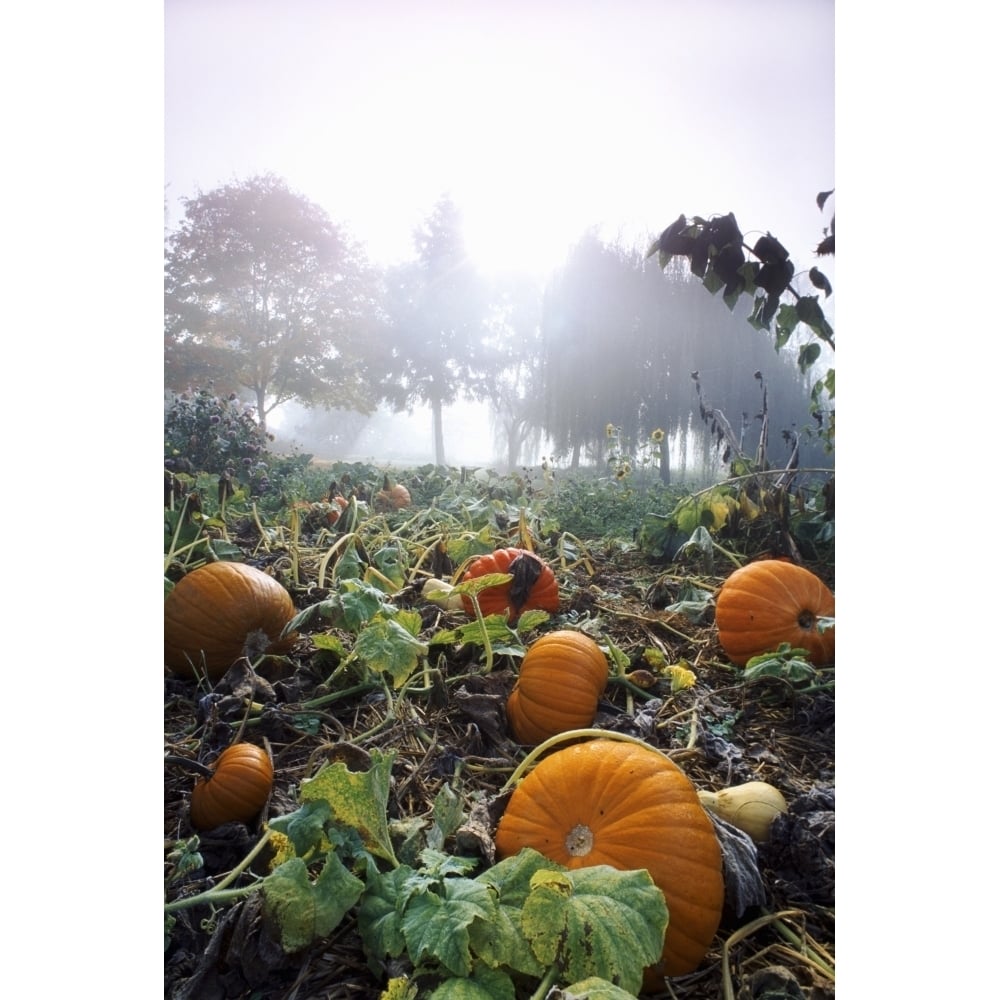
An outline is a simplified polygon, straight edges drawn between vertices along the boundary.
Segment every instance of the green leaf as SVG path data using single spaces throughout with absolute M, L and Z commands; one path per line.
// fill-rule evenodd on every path
M 634 1000 L 634 995 L 600 977 L 592 976 L 564 987 L 561 991 L 561 996 L 567 1000 L 620 1000 Z
M 477 918 L 490 922 L 495 913 L 496 901 L 487 886 L 465 878 L 447 878 L 442 881 L 443 896 L 431 891 L 412 897 L 402 920 L 402 929 L 410 958 L 417 963 L 433 958 L 456 976 L 467 976 L 472 969 L 472 957 L 469 944 L 469 925 Z
M 550 613 L 541 609 L 532 609 L 522 612 L 517 623 L 517 630 L 519 633 L 526 634 L 535 628 L 543 624 L 551 618 Z M 509 653 L 510 651 L 503 648 L 498 644 L 493 643 L 494 653 Z
M 359 581 L 347 581 L 341 584 L 341 590 L 297 613 L 285 628 L 285 633 L 327 626 L 357 633 L 364 624 L 380 613 L 390 616 L 396 613 L 396 608 L 385 601 L 385 594 L 376 588 Z
M 407 866 L 401 865 L 387 873 L 380 873 L 370 858 L 367 863 L 366 887 L 358 909 L 358 927 L 370 966 L 376 973 L 382 973 L 381 959 L 387 956 L 395 958 L 402 954 L 406 946 L 401 927 L 401 914 L 412 890 L 410 883 L 413 870 Z
M 705 288 L 713 295 L 726 286 L 726 282 L 715 272 L 714 268 L 709 267 L 706 271 L 702 281 Z
M 567 977 L 575 980 L 597 975 L 637 995 L 642 983 L 643 969 L 661 958 L 667 921 L 667 910 L 663 895 L 647 871 L 622 872 L 608 866 L 603 865 L 564 872 L 538 871 L 531 881 L 531 890 L 522 911 L 522 925 L 538 960 L 546 966 L 558 963 Z
M 293 812 L 275 818 L 269 822 L 270 829 L 283 834 L 289 838 L 296 853 L 300 858 L 304 858 L 314 849 L 324 843 L 325 835 L 325 826 L 333 814 L 329 804 L 324 800 L 310 801 Z
M 282 949 L 292 955 L 330 934 L 360 897 L 365 887 L 364 883 L 349 872 L 337 856 L 335 851 L 330 851 L 315 884 L 310 881 L 307 866 L 301 858 L 294 858 L 277 867 L 262 883 L 264 910 L 267 915 L 279 927 Z
M 484 645 L 483 630 L 476 620 L 462 625 L 455 629 L 442 630 L 434 634 L 430 639 L 429 645 L 446 644 L 467 644 Z M 484 617 L 483 621 L 491 643 L 495 647 L 497 643 L 516 641 L 518 635 L 511 630 L 505 615 L 492 614 Z
M 490 968 L 480 963 L 476 963 L 470 978 L 454 978 L 446 980 L 430 994 L 429 1000 L 514 1000 L 516 994 L 514 984 L 509 975 L 502 971 Z
M 373 748 L 370 755 L 374 765 L 366 772 L 349 771 L 343 762 L 328 763 L 314 777 L 301 781 L 298 798 L 304 803 L 326 800 L 333 815 L 339 822 L 356 829 L 368 850 L 398 866 L 389 835 L 387 821 L 387 807 L 394 751 L 386 754 Z
M 798 361 L 798 367 L 804 374 L 812 364 L 813 364 L 819 359 L 821 352 L 821 348 L 819 344 L 814 341 L 800 346 Z
M 384 547 L 375 552 L 372 557 L 372 564 L 399 589 L 405 585 L 407 567 L 404 553 L 399 545 L 392 544 Z
M 446 782 L 441 788 L 434 800 L 433 809 L 434 824 L 428 834 L 427 840 L 429 847 L 440 849 L 447 838 L 461 826 L 463 819 L 462 800 Z
M 802 296 L 797 300 L 796 307 L 800 321 L 807 325 L 823 340 L 832 345 L 835 334 L 826 319 L 817 296 Z
M 795 306 L 787 303 L 780 306 L 777 313 L 775 338 L 776 348 L 781 349 L 787 342 L 800 321 Z
M 427 654 L 428 646 L 417 638 L 395 619 L 374 621 L 363 628 L 358 637 L 354 650 L 359 659 L 372 671 L 388 673 L 392 678 L 394 688 L 399 689 L 410 676 L 420 663 L 421 658 Z

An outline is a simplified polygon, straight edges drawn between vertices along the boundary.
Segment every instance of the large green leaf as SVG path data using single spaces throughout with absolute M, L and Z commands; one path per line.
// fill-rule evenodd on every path
M 412 626 L 412 613 L 401 613 L 391 619 L 382 619 L 372 622 L 363 628 L 358 637 L 354 650 L 359 659 L 372 671 L 388 673 L 392 678 L 395 689 L 401 687 L 417 667 L 428 651 L 428 646 L 419 640 L 406 625 Z M 419 615 L 415 616 L 419 624 Z
M 516 994 L 514 985 L 509 975 L 501 971 L 489 968 L 481 963 L 475 963 L 471 977 L 448 979 L 430 994 L 428 1000 L 514 1000 Z
M 531 881 L 531 890 L 522 911 L 522 926 L 539 961 L 545 966 L 558 963 L 566 978 L 573 980 L 598 976 L 635 994 L 642 987 L 643 969 L 660 959 L 668 917 L 664 896 L 647 871 L 623 872 L 604 865 L 564 872 L 538 871 Z
M 491 921 L 495 913 L 496 901 L 487 886 L 465 878 L 446 878 L 441 883 L 443 894 L 428 892 L 412 897 L 402 920 L 402 929 L 409 954 L 414 963 L 434 959 L 455 975 L 468 976 L 472 967 L 472 955 L 470 949 L 469 925 L 476 919 Z

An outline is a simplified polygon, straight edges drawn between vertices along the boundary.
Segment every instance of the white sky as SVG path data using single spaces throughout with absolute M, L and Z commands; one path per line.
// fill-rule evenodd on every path
M 631 239 L 658 232 L 677 216 L 733 211 L 744 230 L 770 229 L 806 267 L 825 220 L 814 203 L 816 193 L 834 186 L 834 6 L 832 0 L 608 0 L 594 3 L 546 0 L 491 3 L 313 0 L 165 0 L 165 173 L 171 227 L 183 216 L 177 199 L 261 172 L 273 171 L 367 244 L 372 258 L 383 262 L 412 256 L 411 233 L 443 192 L 450 192 L 465 214 L 467 247 L 484 269 L 505 266 L 543 272 L 557 264 L 588 225 Z

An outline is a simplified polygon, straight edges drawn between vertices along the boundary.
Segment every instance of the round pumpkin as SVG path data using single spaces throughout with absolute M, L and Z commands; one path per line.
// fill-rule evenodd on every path
M 473 560 L 462 576 L 462 582 L 493 573 L 511 573 L 513 578 L 508 584 L 482 589 L 477 596 L 482 614 L 505 614 L 512 625 L 524 610 L 539 609 L 555 613 L 559 607 L 559 595 L 558 584 L 551 568 L 533 552 L 519 548 L 502 548 Z M 467 614 L 475 614 L 470 597 L 462 596 Z
M 607 660 L 599 645 L 590 637 L 580 632 L 569 630 L 559 630 L 543 635 L 531 644 L 522 661 L 518 679 L 507 703 L 507 716 L 512 732 L 519 743 L 535 745 L 554 735 L 572 729 L 587 727 L 593 722 L 598 702 L 606 687 L 608 676 Z
M 278 637 L 295 612 L 291 597 L 282 585 L 264 572 L 243 563 L 221 561 L 206 564 L 186 574 L 167 595 L 164 606 L 164 629 L 165 663 L 176 674 L 191 678 L 195 677 L 195 666 L 213 680 L 222 676 L 243 653 L 248 634 L 260 630 L 268 636 L 272 644 L 269 649 L 276 652 L 288 647 L 289 641 L 278 643 Z
M 675 764 L 650 748 L 623 741 L 597 739 L 563 748 L 542 759 L 514 790 L 498 825 L 495 841 L 499 857 L 506 858 L 529 846 L 570 870 L 603 864 L 622 870 L 646 870 L 665 896 L 669 917 L 661 963 L 646 972 L 647 989 L 661 976 L 688 974 L 701 963 L 718 929 L 724 898 L 721 852 L 713 825 L 689 779 Z
M 776 649 L 783 642 L 806 650 L 813 664 L 819 666 L 834 663 L 834 629 L 830 628 L 821 633 L 818 628 L 817 618 L 834 616 L 834 596 L 824 582 L 808 569 L 783 560 L 765 559 L 750 563 L 731 574 L 723 584 L 717 597 L 715 616 L 720 642 L 727 656 L 734 664 L 743 666 L 753 657 Z
M 242 742 L 228 747 L 219 757 L 211 777 L 199 779 L 192 790 L 190 804 L 191 825 L 200 830 L 212 829 L 227 822 L 248 822 L 256 816 L 267 801 L 273 785 L 273 766 L 266 750 L 252 743 Z

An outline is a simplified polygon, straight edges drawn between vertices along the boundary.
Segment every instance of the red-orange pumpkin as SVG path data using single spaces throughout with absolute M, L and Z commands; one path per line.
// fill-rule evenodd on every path
M 251 743 L 241 742 L 228 747 L 219 757 L 211 777 L 199 779 L 191 791 L 190 814 L 192 825 L 199 830 L 212 829 L 227 822 L 248 822 L 257 815 L 268 799 L 273 785 L 273 767 L 267 751 Z
M 493 573 L 510 573 L 514 577 L 508 584 L 486 588 L 477 595 L 482 614 L 505 614 L 513 625 L 524 610 L 540 609 L 555 613 L 559 607 L 559 595 L 558 584 L 551 568 L 533 552 L 518 548 L 503 548 L 482 556 L 472 562 L 462 576 L 462 582 Z M 472 602 L 466 595 L 463 600 L 467 614 L 474 614 Z
M 559 733 L 588 726 L 593 722 L 599 701 L 608 681 L 608 664 L 604 653 L 595 641 L 584 633 L 568 630 L 559 630 L 540 636 L 528 649 L 522 661 L 517 682 L 507 702 L 507 719 L 518 743 L 535 745 Z
M 569 869 L 605 864 L 620 870 L 648 870 L 655 884 L 663 891 L 669 913 L 662 962 L 646 973 L 646 989 L 652 989 L 659 975 L 683 975 L 698 967 L 711 944 L 720 921 L 724 897 L 721 853 L 714 827 L 689 779 L 676 765 L 652 749 L 627 742 L 598 739 L 560 749 L 542 760 L 516 787 L 499 822 L 495 840 L 499 857 L 505 858 L 528 846 Z
M 783 642 L 807 650 L 810 660 L 818 666 L 834 663 L 834 628 L 820 632 L 817 623 L 819 617 L 834 617 L 835 598 L 825 583 L 809 570 L 784 560 L 766 559 L 750 563 L 731 574 L 722 585 L 716 600 L 716 620 L 720 643 L 732 663 L 743 666 L 754 656 L 774 650 Z
M 290 640 L 277 643 L 279 635 L 295 612 L 291 597 L 280 583 L 265 573 L 243 563 L 221 561 L 206 564 L 186 574 L 167 595 L 164 606 L 164 631 L 165 663 L 174 672 L 185 677 L 195 677 L 192 663 L 212 680 L 219 679 L 242 654 L 249 633 L 260 630 L 272 640 L 271 651 L 278 652 L 288 647 Z

